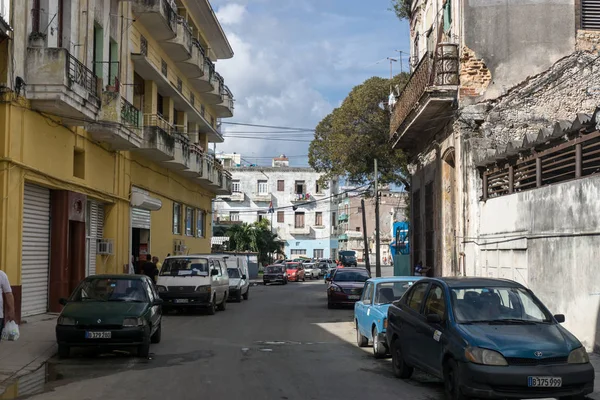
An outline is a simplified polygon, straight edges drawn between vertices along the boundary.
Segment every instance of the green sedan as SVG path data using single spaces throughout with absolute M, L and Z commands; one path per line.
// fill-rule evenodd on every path
M 57 321 L 56 332 L 59 357 L 69 357 L 71 347 L 89 347 L 112 348 L 136 346 L 140 357 L 148 357 L 151 343 L 159 343 L 161 339 L 162 302 L 149 278 L 142 275 L 94 275 L 83 280 L 68 299 L 61 299 L 60 302 L 64 307 Z

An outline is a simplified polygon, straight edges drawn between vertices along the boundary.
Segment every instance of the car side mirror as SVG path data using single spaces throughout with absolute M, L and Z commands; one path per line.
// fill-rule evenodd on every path
M 69 301 L 65 298 L 60 298 L 59 300 L 59 304 L 64 305 L 62 306 L 66 306 L 68 302 Z
M 565 321 L 565 315 L 561 314 L 556 314 L 558 315 L 554 315 L 555 320 L 559 323 L 564 323 Z
M 428 314 L 426 318 L 428 323 L 433 323 L 438 324 L 442 322 L 442 321 L 441 317 L 437 314 Z
M 153 303 L 153 305 L 154 305 L 158 306 L 163 305 L 164 301 L 163 299 L 155 299 Z
M 248 277 L 244 274 L 245 275 L 242 275 L 241 279 L 246 280 L 247 278 Z
M 212 270 L 211 271 L 211 276 L 216 276 L 218 275 L 218 271 L 214 269 Z

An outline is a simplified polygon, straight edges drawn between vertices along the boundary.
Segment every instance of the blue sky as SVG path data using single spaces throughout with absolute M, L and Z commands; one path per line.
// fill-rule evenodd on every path
M 408 24 L 398 20 L 389 9 L 390 0 L 211 0 L 235 53 L 234 59 L 217 61 L 217 67 L 235 96 L 235 117 L 224 121 L 313 129 L 320 120 L 340 104 L 352 87 L 373 76 L 389 77 L 389 63 L 385 57 L 399 57 L 395 50 L 408 51 Z M 269 129 L 225 126 L 225 143 L 217 145 L 217 151 L 240 153 L 246 159 L 262 164 L 270 163 L 269 158 L 281 154 L 290 155 L 292 165 L 306 165 L 310 134 L 294 134 L 295 142 L 279 140 L 265 140 L 266 136 L 282 139 L 284 134 L 247 133 L 268 131 Z M 259 137 L 263 140 L 226 136 L 234 135 Z M 394 73 L 400 72 L 400 63 L 394 63 Z

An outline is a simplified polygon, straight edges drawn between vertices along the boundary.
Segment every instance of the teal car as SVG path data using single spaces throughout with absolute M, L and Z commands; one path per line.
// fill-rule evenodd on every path
M 388 309 L 393 302 L 400 299 L 405 292 L 416 282 L 422 278 L 413 276 L 400 277 L 372 278 L 366 281 L 361 298 L 355 305 L 354 317 L 355 321 L 357 338 L 357 343 L 359 347 L 366 347 L 370 340 L 373 344 L 373 353 L 376 358 L 381 358 L 386 356 L 389 352 L 387 346 L 386 337 L 387 315 Z
M 162 305 L 163 301 L 159 297 L 149 277 L 141 275 L 93 275 L 83 280 L 68 299 L 59 299 L 64 307 L 57 321 L 56 334 L 59 357 L 64 358 L 69 356 L 72 347 L 92 347 L 101 348 L 136 347 L 140 357 L 148 357 L 151 343 L 159 343 L 161 339 Z

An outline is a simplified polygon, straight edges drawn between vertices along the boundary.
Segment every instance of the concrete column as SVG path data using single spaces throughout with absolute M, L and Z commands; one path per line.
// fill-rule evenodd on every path
M 199 137 L 198 144 L 202 147 L 205 152 L 208 151 L 208 138 L 206 133 L 199 133 Z
M 144 114 L 157 114 L 157 97 L 158 91 L 156 83 L 153 81 L 144 81 L 144 89 L 143 110 L 142 110 Z
M 174 124 L 180 126 L 184 129 L 187 129 L 188 125 L 188 116 L 186 112 L 180 111 L 176 111 L 175 113 L 175 117 Z
M 188 122 L 187 127 L 188 125 L 188 136 L 190 139 L 191 143 L 198 143 L 199 140 L 198 125 L 197 123 Z
M 164 116 L 167 121 L 172 124 L 174 124 L 176 120 L 175 112 L 174 107 L 174 102 L 172 98 L 168 97 L 164 97 L 163 100 L 163 106 Z

